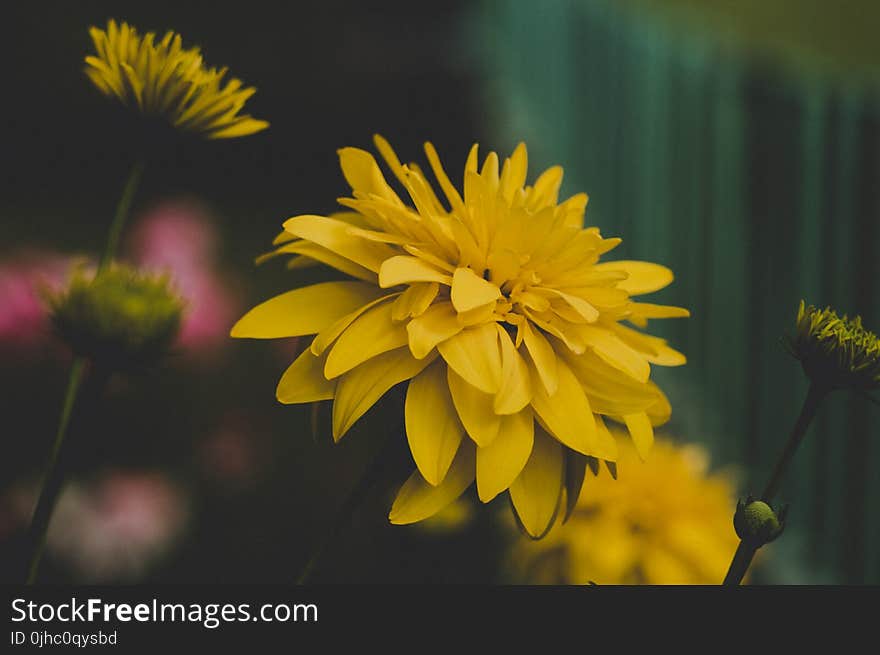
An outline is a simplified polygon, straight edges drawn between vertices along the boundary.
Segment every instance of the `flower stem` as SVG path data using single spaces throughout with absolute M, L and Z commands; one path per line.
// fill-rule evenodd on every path
M 780 485 L 794 454 L 802 441 L 822 399 L 826 396 L 829 390 L 823 385 L 812 382 L 795 425 L 782 453 L 778 459 L 772 475 L 764 489 L 761 499 L 769 504 L 777 492 Z
M 99 271 L 104 270 L 112 261 L 115 256 L 122 230 L 127 219 L 132 202 L 144 170 L 144 164 L 142 160 L 137 160 L 130 172 L 117 205 L 114 217 L 109 229 L 106 246 L 99 265 Z
M 772 501 L 792 460 L 810 425 L 821 402 L 830 390 L 828 387 L 813 381 L 810 386 L 798 417 L 787 442 L 777 461 L 772 474 L 761 496 L 761 500 L 768 504 Z M 740 541 L 724 581 L 723 585 L 739 585 L 746 573 L 759 547 Z
M 373 484 L 383 477 L 385 470 L 389 465 L 389 446 L 393 439 L 386 439 L 385 443 L 380 447 L 352 490 L 336 513 L 331 525 L 314 549 L 308 561 L 295 582 L 300 585 L 307 583 L 317 564 L 321 558 L 351 520 L 356 510 L 361 506 Z
M 52 514 L 65 480 L 66 474 L 65 459 L 62 449 L 74 417 L 78 396 L 87 395 L 94 400 L 101 393 L 107 380 L 107 374 L 93 372 L 86 378 L 86 360 L 80 356 L 73 363 L 70 374 L 56 436 L 51 450 L 39 498 L 35 507 L 27 537 L 28 567 L 27 584 L 32 585 L 36 581 Z M 87 389 L 83 389 L 83 382 L 87 382 Z
M 29 559 L 27 585 L 35 583 L 44 548 L 50 519 L 65 479 L 63 461 L 59 456 L 77 403 L 87 364 L 84 357 L 76 357 L 71 367 L 56 436 L 51 450 L 38 501 L 33 514 L 27 538 Z M 134 195 L 140 182 L 144 168 L 143 160 L 137 160 L 130 172 L 117 205 L 108 233 L 107 242 L 98 267 L 99 272 L 107 268 L 114 258 L 123 228 L 129 214 Z M 107 379 L 107 375 L 102 375 L 98 386 L 102 388 Z

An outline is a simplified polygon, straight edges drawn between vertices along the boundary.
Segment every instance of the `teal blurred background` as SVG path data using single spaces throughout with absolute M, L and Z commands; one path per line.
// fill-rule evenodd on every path
M 449 2 L 429 9 L 404 2 L 249 3 L 245 13 L 238 4 L 94 1 L 19 3 L 1 10 L 10 29 L 0 46 L 11 67 L 1 114 L 5 131 L 0 186 L 0 273 L 45 260 L 96 253 L 130 161 L 121 113 L 91 89 L 80 70 L 89 46 L 86 28 L 114 16 L 149 30 L 175 29 L 204 49 L 209 64 L 225 65 L 258 90 L 247 109 L 273 126 L 256 137 L 224 143 L 176 143 L 148 169 L 131 227 L 185 207 L 212 236 L 206 267 L 219 287 L 230 291 L 217 333 L 223 335 L 239 311 L 310 278 L 273 266 L 252 266 L 289 215 L 331 211 L 345 187 L 334 152 L 343 145 L 368 146 L 372 132 L 385 134 L 404 158 L 416 158 L 425 139 L 434 141 L 449 170 L 459 170 L 472 141 L 504 153 L 525 140 L 532 170 L 559 163 L 567 170 L 564 191 L 589 193 L 588 222 L 625 241 L 614 255 L 660 262 L 676 270 L 677 281 L 659 300 L 689 307 L 693 318 L 653 325 L 690 357 L 687 367 L 655 372 L 674 405 L 670 434 L 709 446 L 715 465 L 740 467 L 742 493 L 761 487 L 806 392 L 802 373 L 778 342 L 792 328 L 800 299 L 862 315 L 868 328 L 880 328 L 876 281 L 880 272 L 880 108 L 878 102 L 880 6 L 870 0 L 818 1 L 572 0 Z M 374 411 L 339 446 L 313 442 L 310 408 L 278 406 L 273 388 L 297 346 L 219 339 L 207 353 L 183 354 L 153 377 L 121 383 L 111 390 L 111 408 L 90 431 L 73 471 L 86 499 L 69 511 L 72 524 L 88 508 L 98 527 L 77 553 L 59 546 L 46 561 L 45 580 L 288 581 L 293 579 L 400 406 Z M 792 503 L 788 530 L 754 580 L 784 583 L 880 583 L 880 407 L 839 393 L 823 407 L 780 497 Z M 386 524 L 389 495 L 411 466 L 404 447 L 387 485 L 372 490 L 341 543 L 322 560 L 314 581 L 495 582 L 504 538 L 487 510 L 457 532 L 425 532 Z M 4 418 L 0 448 L 0 575 L 16 580 L 27 491 L 39 474 L 57 417 L 68 361 L 49 335 L 27 348 L 0 328 L 0 391 Z M 119 515 L 134 513 L 87 499 L 118 496 L 121 487 L 145 516 L 134 536 L 162 548 L 108 553 L 92 544 L 114 538 Z M 83 557 L 109 558 L 101 570 L 81 566 Z M 162 530 L 142 531 L 149 521 L 164 522 Z M 124 251 L 137 260 L 138 241 Z M 3 297 L 0 316 L 13 305 Z
M 502 147 L 526 139 L 534 160 L 566 163 L 567 190 L 589 192 L 588 221 L 623 239 L 622 257 L 659 261 L 674 268 L 678 279 L 664 299 L 691 308 L 693 318 L 657 327 L 689 354 L 685 369 L 656 372 L 674 402 L 672 432 L 708 443 L 717 461 L 741 463 L 747 472 L 743 489 L 760 489 L 801 404 L 806 385 L 798 365 L 780 347 L 779 336 L 791 331 L 799 300 L 862 316 L 867 326 L 880 326 L 877 279 L 880 272 L 880 144 L 878 92 L 880 77 L 880 7 L 874 2 L 637 0 L 553 0 L 546 2 L 485 2 L 478 14 L 480 55 L 487 65 L 487 109 Z M 775 544 L 774 582 L 854 582 L 880 581 L 880 439 L 880 411 L 865 400 L 838 394 L 825 405 L 780 496 L 792 505 L 786 538 Z

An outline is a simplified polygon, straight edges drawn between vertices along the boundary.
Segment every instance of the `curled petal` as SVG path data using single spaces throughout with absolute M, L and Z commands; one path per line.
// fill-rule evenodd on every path
M 392 524 L 401 525 L 414 523 L 430 517 L 443 509 L 459 497 L 475 480 L 475 446 L 466 440 L 461 445 L 454 460 L 442 482 L 434 486 L 425 481 L 417 469 L 398 492 L 389 514 L 389 520 Z

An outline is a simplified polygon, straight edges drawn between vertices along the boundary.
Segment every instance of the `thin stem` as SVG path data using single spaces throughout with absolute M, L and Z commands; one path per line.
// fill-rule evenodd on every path
M 113 220 L 109 228 L 107 242 L 99 266 L 99 271 L 106 269 L 114 258 L 123 227 L 128 217 L 133 198 L 143 173 L 144 165 L 143 160 L 138 160 L 132 167 L 117 206 Z
M 33 514 L 28 535 L 28 543 L 30 547 L 27 584 L 31 585 L 35 582 L 44 548 L 49 522 L 64 479 L 64 473 L 60 463 L 59 454 L 67 432 L 85 372 L 86 362 L 83 357 L 76 358 L 71 368 L 59 423 L 43 480 L 41 493 Z
M 810 425 L 822 400 L 829 391 L 828 387 L 812 381 L 798 417 L 787 442 L 777 461 L 772 474 L 761 496 L 761 500 L 769 504 L 775 496 L 792 460 Z M 725 585 L 739 585 L 748 569 L 755 554 L 760 546 L 751 545 L 741 541 L 736 551 L 724 581 Z
M 730 586 L 735 586 L 740 584 L 746 573 L 757 551 L 754 546 L 747 545 L 745 541 L 740 541 L 723 583 L 723 585 Z
M 333 522 L 314 549 L 308 561 L 295 582 L 300 585 L 307 583 L 320 559 L 350 521 L 356 511 L 364 501 L 373 484 L 381 478 L 390 459 L 388 451 L 391 439 L 386 439 L 385 443 L 378 450 L 354 487 L 336 513 Z
M 770 479 L 764 489 L 761 499 L 769 504 L 775 495 L 790 464 L 796 451 L 806 434 L 808 428 L 822 400 L 828 392 L 827 387 L 812 382 L 810 386 L 799 415 L 788 441 L 778 459 Z
M 40 563 L 45 546 L 46 536 L 53 511 L 65 479 L 65 472 L 62 459 L 60 455 L 77 402 L 86 367 L 86 359 L 78 356 L 71 367 L 56 436 L 52 446 L 38 501 L 33 514 L 27 538 L 29 563 L 27 581 L 28 586 L 33 584 L 37 577 Z M 133 166 L 126 181 L 108 232 L 107 242 L 98 268 L 99 272 L 107 268 L 114 258 L 123 227 L 128 217 L 132 202 L 143 173 L 144 161 L 138 160 Z M 99 386 L 102 388 L 107 376 L 101 376 Z

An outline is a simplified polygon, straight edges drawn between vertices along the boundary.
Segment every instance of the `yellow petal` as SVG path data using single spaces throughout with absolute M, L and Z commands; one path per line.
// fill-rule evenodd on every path
M 318 263 L 323 263 L 351 276 L 371 283 L 375 285 L 378 280 L 377 274 L 341 256 L 330 250 L 310 241 L 301 240 L 285 232 L 289 236 L 296 241 L 285 243 L 274 251 L 258 257 L 255 263 L 260 264 L 274 257 L 287 254 L 300 256 L 291 259 L 288 263 L 288 268 L 304 266 L 310 262 L 312 266 Z
M 596 423 L 596 430 L 598 443 L 602 452 L 608 453 L 605 459 L 606 465 L 617 461 L 619 451 L 617 442 L 612 433 L 607 427 L 601 415 L 594 414 L 594 418 Z
M 348 230 L 350 234 L 369 240 L 382 243 L 402 245 L 407 243 L 411 240 L 402 236 L 381 231 L 368 229 L 355 226 L 350 226 Z
M 577 295 L 560 291 L 553 289 L 540 289 L 539 287 L 538 291 L 552 295 L 561 299 L 575 312 L 575 318 L 582 319 L 576 322 L 581 322 L 585 321 L 591 323 L 595 322 L 599 317 L 599 311 L 590 303 Z
M 557 514 L 562 486 L 564 465 L 562 448 L 558 442 L 539 429 L 534 433 L 534 445 L 529 459 L 522 471 L 510 487 L 510 496 L 519 521 L 528 534 L 533 538 L 538 539 L 544 536 L 549 530 Z
M 464 430 L 458 418 L 450 393 L 446 377 L 446 366 L 442 361 L 436 361 L 409 382 L 405 403 L 405 421 L 407 437 L 412 455 L 422 477 L 430 484 L 436 486 L 444 479 L 462 440 Z
M 689 310 L 680 307 L 647 303 L 631 303 L 630 308 L 633 315 L 643 319 L 680 318 L 685 318 L 690 316 Z
M 502 297 L 499 288 L 490 282 L 479 276 L 469 268 L 456 268 L 452 279 L 451 300 L 457 312 L 465 312 L 490 303 Z
M 391 145 L 385 138 L 378 134 L 374 134 L 373 137 L 374 144 L 388 166 L 400 182 L 405 184 L 406 180 L 406 173 Z
M 387 200 L 401 202 L 387 183 L 373 155 L 366 151 L 358 148 L 346 147 L 338 151 L 340 166 L 346 179 L 353 191 L 363 195 L 375 194 Z
M 589 326 L 578 326 L 577 330 L 580 337 L 602 360 L 628 375 L 638 382 L 647 382 L 650 376 L 650 366 L 643 355 L 628 345 L 608 329 Z
M 375 287 L 360 282 L 343 281 L 321 283 L 290 291 L 275 297 L 256 306 L 237 322 L 231 331 L 231 336 L 238 338 L 275 338 L 316 334 L 346 314 L 375 299 L 379 293 Z
M 576 324 L 561 318 L 558 312 L 549 312 L 544 316 L 526 310 L 526 315 L 532 323 L 546 332 L 555 337 L 560 341 L 571 351 L 577 354 L 581 354 L 587 349 L 581 336 L 581 330 L 590 327 L 582 324 Z
M 303 215 L 288 219 L 283 225 L 285 230 L 296 236 L 313 242 L 374 272 L 379 272 L 382 262 L 396 254 L 395 250 L 386 244 L 369 241 L 349 233 L 350 224 L 344 221 L 315 215 Z
M 527 320 L 522 325 L 523 340 L 545 391 L 551 395 L 555 393 L 558 385 L 557 359 L 552 347 L 545 337 L 536 329 L 532 328 Z
M 586 193 L 579 193 L 570 197 L 559 205 L 559 211 L 564 217 L 563 224 L 569 227 L 582 228 L 584 223 L 584 214 L 589 198 Z M 622 240 L 617 239 L 615 245 Z
M 452 278 L 420 258 L 412 256 L 398 255 L 390 258 L 383 262 L 379 271 L 379 286 L 386 288 L 406 283 L 421 282 L 436 282 L 451 285 Z
M 407 332 L 403 323 L 397 323 L 392 320 L 392 302 L 384 302 L 364 313 L 353 321 L 338 338 L 327 356 L 324 372 L 326 379 L 333 379 L 375 356 L 407 344 Z
M 632 295 L 639 295 L 653 292 L 666 287 L 674 280 L 673 272 L 667 267 L 657 264 L 648 262 L 623 260 L 619 261 L 604 262 L 594 265 L 593 270 L 598 271 L 622 271 L 628 274 L 628 278 L 617 283 L 617 288 L 621 289 Z
M 532 396 L 531 384 L 529 368 L 524 358 L 520 355 L 507 331 L 499 324 L 495 324 L 501 345 L 502 361 L 502 380 L 501 387 L 494 399 L 493 407 L 496 414 L 513 414 L 518 412 L 528 405 Z
M 487 265 L 490 271 L 490 278 L 493 283 L 500 286 L 505 282 L 514 278 L 519 274 L 520 268 L 520 259 L 518 253 L 508 248 L 495 251 L 488 256 L 487 261 Z
M 448 339 L 438 344 L 438 350 L 451 368 L 468 382 L 485 393 L 492 394 L 499 392 L 501 381 L 501 357 L 496 329 L 492 322 L 480 326 L 468 328 Z
M 623 417 L 626 425 L 640 458 L 644 461 L 647 457 L 650 451 L 654 441 L 654 435 L 651 423 L 646 413 L 631 414 Z
M 467 157 L 464 172 L 474 172 L 477 170 L 478 160 L 478 144 L 474 143 L 471 148 Z
M 502 417 L 494 413 L 492 407 L 492 397 L 482 392 L 471 385 L 453 370 L 448 368 L 447 380 L 455 408 L 467 432 L 476 444 L 482 447 L 488 446 L 498 435 L 500 429 Z
M 516 191 L 521 190 L 526 180 L 527 170 L 527 151 L 524 143 L 519 143 L 510 158 L 506 159 L 502 171 L 500 181 L 500 192 L 505 201 L 509 204 L 512 200 Z
M 432 169 L 437 179 L 453 210 L 460 213 L 465 213 L 464 205 L 460 195 L 449 179 L 441 163 L 433 144 L 427 141 L 424 145 L 424 149 Z
M 580 355 L 562 353 L 566 363 L 578 379 L 588 398 L 592 409 L 596 413 L 611 415 L 621 415 L 645 410 L 657 401 L 657 393 L 651 383 L 640 383 L 608 364 L 590 350 Z
M 414 359 L 407 348 L 399 348 L 372 358 L 341 377 L 337 383 L 332 415 L 334 441 L 341 439 L 354 423 L 393 386 L 415 376 L 431 363 L 433 358 L 429 357 L 422 360 Z
M 485 258 L 475 236 L 469 227 L 459 220 L 453 220 L 450 225 L 459 254 L 459 264 L 462 266 L 471 266 L 478 268 L 485 263 Z
M 401 525 L 414 523 L 425 519 L 437 513 L 458 498 L 470 485 L 475 479 L 475 447 L 467 439 L 461 446 L 443 481 L 438 486 L 433 486 L 426 482 L 416 469 L 397 494 L 389 515 L 389 520 L 392 524 Z
M 437 296 L 439 291 L 439 285 L 435 282 L 429 282 L 425 283 L 415 283 L 408 287 L 395 302 L 392 313 L 392 320 L 401 321 L 407 318 L 421 316 L 428 308 Z
M 537 179 L 528 196 L 527 204 L 530 209 L 535 210 L 539 209 L 551 203 L 556 203 L 563 176 L 563 169 L 558 166 L 553 166 L 542 173 Z
M 462 328 L 481 325 L 486 323 L 493 322 L 495 312 L 497 304 L 495 300 L 486 304 L 464 312 L 457 312 L 457 319 Z
M 617 336 L 631 347 L 643 354 L 647 361 L 654 364 L 671 367 L 685 364 L 687 360 L 684 354 L 670 347 L 664 339 L 650 335 L 644 334 L 638 331 L 616 323 L 612 328 Z
M 660 426 L 664 424 L 670 419 L 672 411 L 671 405 L 667 397 L 657 386 L 652 384 L 656 395 L 656 399 L 654 403 L 645 410 L 651 422 L 651 426 Z
M 243 117 L 231 125 L 209 132 L 206 136 L 211 139 L 232 138 L 250 135 L 268 128 L 270 124 L 267 121 Z
M 589 456 L 614 459 L 614 453 L 608 453 L 600 446 L 596 431 L 596 423 L 588 399 L 576 377 L 565 363 L 559 360 L 558 365 L 559 382 L 557 392 L 551 396 L 541 385 L 534 385 L 534 394 L 532 400 L 532 407 L 547 430 L 562 443 L 576 451 Z
M 320 331 L 312 342 L 310 349 L 314 355 L 321 355 L 329 346 L 333 344 L 336 340 L 355 319 L 378 304 L 387 300 L 394 298 L 398 294 L 390 294 L 376 299 L 371 302 L 359 307 L 354 311 L 347 314 L 336 321 L 326 328 Z
M 285 230 L 283 230 L 272 240 L 272 245 L 278 246 L 291 241 L 297 238 L 293 235 L 289 233 Z
M 450 302 L 440 302 L 431 306 L 420 316 L 410 321 L 406 327 L 410 349 L 414 356 L 420 359 L 426 356 L 439 344 L 462 331 L 462 327 L 457 319 L 457 314 Z
M 503 416 L 498 437 L 486 447 L 477 447 L 476 475 L 478 494 L 481 501 L 487 503 L 500 493 L 508 488 L 521 472 L 531 454 L 534 438 L 534 420 L 531 410 L 527 409 L 521 412 Z
M 322 370 L 324 362 L 307 348 L 287 369 L 282 376 L 277 386 L 276 395 L 279 402 L 286 404 L 304 403 L 332 399 L 336 385 L 335 381 L 328 381 L 324 376 Z

